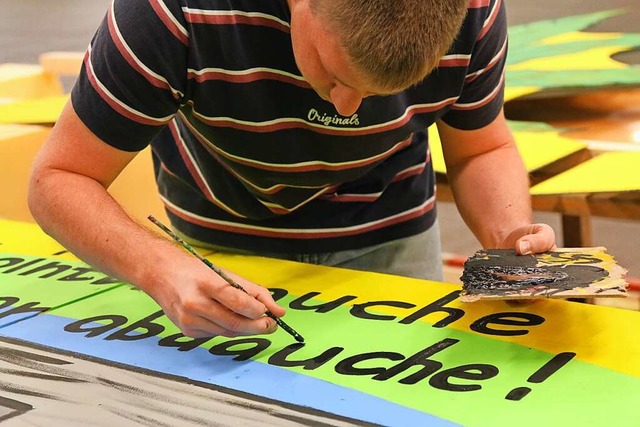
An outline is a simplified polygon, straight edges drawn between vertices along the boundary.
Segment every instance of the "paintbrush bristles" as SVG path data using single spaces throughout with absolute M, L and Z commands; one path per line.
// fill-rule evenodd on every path
M 156 225 L 184 248 L 196 257 L 210 268 L 218 275 L 222 278 L 231 286 L 248 294 L 248 292 L 239 284 L 211 262 L 202 256 L 190 245 L 178 236 L 171 230 L 163 224 L 152 215 L 148 215 L 148 219 Z M 304 338 L 281 319 L 269 311 L 267 310 L 265 314 L 276 322 L 284 330 L 291 335 L 299 342 L 304 342 Z

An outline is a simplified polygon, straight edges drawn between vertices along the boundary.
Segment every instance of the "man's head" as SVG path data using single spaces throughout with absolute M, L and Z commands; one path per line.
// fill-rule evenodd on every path
M 334 104 L 340 114 L 349 115 L 356 111 L 363 97 L 375 94 L 388 94 L 400 91 L 420 81 L 435 67 L 452 43 L 465 16 L 468 0 L 289 0 L 292 13 L 291 33 L 296 61 L 303 75 L 320 95 Z

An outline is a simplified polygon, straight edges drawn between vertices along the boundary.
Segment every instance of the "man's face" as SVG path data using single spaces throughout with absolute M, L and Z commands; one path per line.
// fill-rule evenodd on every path
M 321 98 L 332 103 L 340 115 L 350 116 L 356 112 L 364 97 L 376 94 L 385 94 L 389 91 L 380 90 L 367 83 L 361 74 L 357 70 L 341 45 L 338 38 L 324 23 L 322 17 L 311 11 L 308 0 L 290 0 L 291 18 L 291 34 L 294 54 L 297 65 L 303 76 Z

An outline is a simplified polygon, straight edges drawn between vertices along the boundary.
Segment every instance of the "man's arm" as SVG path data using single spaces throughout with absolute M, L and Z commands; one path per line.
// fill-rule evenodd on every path
M 102 141 L 89 130 L 76 115 L 72 105 L 68 103 L 34 162 L 29 189 L 29 205 L 35 219 L 44 230 L 76 255 L 102 271 L 137 286 L 151 296 L 185 335 L 196 337 L 219 335 L 230 336 L 273 332 L 276 328 L 275 321 L 263 315 L 267 309 L 279 316 L 284 315 L 284 309 L 276 305 L 268 290 L 237 277 L 250 296 L 230 286 L 197 259 L 166 239 L 162 239 L 133 221 L 107 192 L 107 188 L 136 154 L 116 149 Z
M 481 129 L 473 130 L 461 130 L 453 128 L 441 121 L 437 124 L 447 168 L 447 176 L 458 208 L 466 223 L 485 248 L 514 248 L 521 254 L 546 252 L 555 246 L 555 234 L 547 224 L 533 224 L 527 173 L 503 114 L 502 110 L 494 121 Z

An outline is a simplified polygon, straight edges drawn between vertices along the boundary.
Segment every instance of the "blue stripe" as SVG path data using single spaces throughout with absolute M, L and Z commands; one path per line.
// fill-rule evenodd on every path
M 191 379 L 330 413 L 367 422 L 389 426 L 419 426 L 454 427 L 458 424 L 357 391 L 256 361 L 237 362 L 228 357 L 211 355 L 204 347 L 181 353 L 174 348 L 160 347 L 156 338 L 149 338 L 138 341 L 107 341 L 96 337 L 87 339 L 83 334 L 65 332 L 63 327 L 77 320 L 63 317 L 43 314 L 22 322 L 5 325 L 0 331 L 1 335 L 133 366 Z

